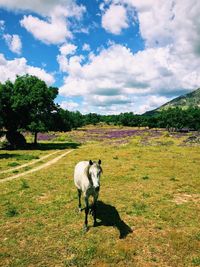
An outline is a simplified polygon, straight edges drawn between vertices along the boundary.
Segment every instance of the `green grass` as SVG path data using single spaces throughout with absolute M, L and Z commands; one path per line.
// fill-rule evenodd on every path
M 23 179 L 21 181 L 21 189 L 26 189 L 30 187 L 27 181 Z
M 10 167 L 15 167 L 21 165 L 17 162 L 9 162 L 8 165 Z
M 200 234 L 199 230 L 200 166 L 200 146 L 179 146 L 182 140 L 173 138 L 173 144 L 167 145 L 156 142 L 153 138 L 148 141 L 148 145 L 142 145 L 139 138 L 133 137 L 127 145 L 114 145 L 95 142 L 78 147 L 71 153 L 53 165 L 32 174 L 28 174 L 22 178 L 0 184 L 0 266 L 79 266 L 130 266 L 143 267 L 150 266 L 166 267 L 199 266 L 199 254 Z M 81 160 L 102 159 L 103 174 L 101 181 L 101 188 L 98 206 L 97 227 L 92 227 L 92 216 L 89 217 L 89 231 L 85 234 L 82 230 L 85 212 L 77 213 L 77 193 L 73 181 L 73 172 L 75 164 Z M 160 142 L 166 141 L 166 137 L 159 137 Z M 8 156 L 4 163 L 7 165 L 10 159 Z M 18 150 L 11 153 L 17 154 Z M 13 156 L 12 163 L 16 160 Z M 27 155 L 27 151 L 21 152 Z
M 8 151 L 4 150 L 0 150 L 0 172 L 5 170 L 20 166 L 21 165 L 34 160 L 38 159 L 43 156 L 51 152 L 47 151 L 37 150 L 12 150 Z
M 28 171 L 41 165 L 58 156 L 64 152 L 63 148 L 58 150 L 56 146 L 56 150 L 43 150 L 44 149 L 44 145 L 39 144 L 39 146 L 42 146 L 42 150 L 37 149 L 38 150 L 32 151 L 33 155 L 32 154 L 28 155 L 29 150 L 19 151 L 21 150 L 15 151 L 7 151 L 5 154 L 5 150 L 0 151 L 0 157 L 2 158 L 0 162 L 0 179 L 3 179 L 10 176 Z M 46 145 L 48 148 L 52 145 L 47 143 Z M 49 156 L 48 157 L 44 159 L 40 159 L 45 156 Z M 16 162 L 10 161 L 14 159 L 13 158 L 17 161 Z M 30 162 L 31 165 L 29 165 Z M 26 166 L 27 163 L 28 165 Z

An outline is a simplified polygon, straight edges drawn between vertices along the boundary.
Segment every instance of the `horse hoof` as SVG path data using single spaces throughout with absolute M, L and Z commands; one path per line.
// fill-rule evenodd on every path
M 88 226 L 84 225 L 83 230 L 83 231 L 85 234 L 88 230 L 89 229 Z

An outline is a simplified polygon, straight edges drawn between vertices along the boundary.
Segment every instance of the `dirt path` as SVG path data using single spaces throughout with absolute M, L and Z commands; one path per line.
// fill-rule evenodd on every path
M 0 173 L 1 174 L 17 170 L 21 168 L 25 168 L 24 167 L 32 165 L 49 157 L 52 155 L 57 153 L 61 151 L 59 150 L 58 150 L 54 152 L 44 156 L 38 159 L 22 165 L 12 168 L 2 171 Z
M 7 182 L 5 181 L 10 181 L 12 180 L 26 175 L 40 170 L 51 165 L 55 163 L 66 155 L 70 153 L 75 150 L 71 150 L 67 151 L 53 159 L 43 164 L 28 171 L 26 171 L 22 173 L 12 176 L 5 178 L 0 180 L 0 183 Z

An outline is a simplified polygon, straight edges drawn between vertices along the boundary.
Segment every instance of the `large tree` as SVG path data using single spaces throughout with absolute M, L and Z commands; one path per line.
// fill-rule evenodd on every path
M 17 77 L 14 83 L 8 81 L 4 84 L 0 84 L 0 111 L 2 123 L 5 128 L 10 132 L 15 132 L 21 129 L 29 130 L 35 134 L 34 142 L 37 143 L 37 133 L 40 131 L 44 131 L 48 130 L 49 123 L 52 112 L 56 110 L 56 106 L 54 100 L 58 93 L 58 89 L 54 87 L 48 87 L 45 82 L 34 76 L 26 75 L 22 76 L 17 76 Z

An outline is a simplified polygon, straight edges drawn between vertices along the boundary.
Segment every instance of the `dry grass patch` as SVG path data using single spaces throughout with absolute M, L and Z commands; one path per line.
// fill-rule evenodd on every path
M 174 198 L 173 202 L 174 202 L 178 205 L 180 205 L 184 203 L 186 203 L 190 201 L 194 202 L 195 203 L 200 204 L 200 195 L 198 194 L 189 194 L 179 193 L 174 195 Z

